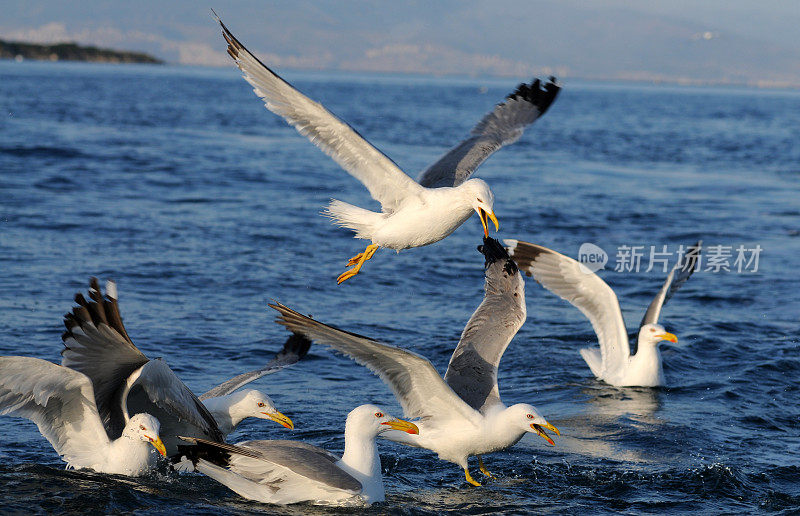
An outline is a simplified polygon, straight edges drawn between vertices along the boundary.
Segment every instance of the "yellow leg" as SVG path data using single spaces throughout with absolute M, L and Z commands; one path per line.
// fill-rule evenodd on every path
M 365 262 L 372 258 L 372 257 L 379 247 L 377 244 L 370 244 L 363 253 L 360 253 L 352 258 L 348 264 L 350 266 L 352 261 L 355 265 L 352 269 L 346 271 L 337 278 L 337 284 L 340 284 L 346 280 L 354 276 L 358 273 Z
M 466 481 L 474 486 L 481 486 L 481 484 L 473 479 L 470 474 L 468 470 L 465 466 L 464 470 Z
M 490 478 L 495 479 L 496 477 L 487 470 L 484 465 L 482 461 L 482 457 L 478 455 L 479 463 L 479 468 L 482 473 L 486 476 Z
M 348 267 L 356 265 L 367 253 L 369 255 L 363 261 L 369 260 L 378 248 L 377 245 L 370 253 L 369 251 L 370 245 L 365 252 L 359 253 L 351 258 L 346 265 Z

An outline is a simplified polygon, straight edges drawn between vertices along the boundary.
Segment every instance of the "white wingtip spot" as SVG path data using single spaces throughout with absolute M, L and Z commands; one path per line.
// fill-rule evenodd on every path
M 116 283 L 112 280 L 108 280 L 106 283 L 106 293 L 109 298 L 116 300 L 118 299 L 118 293 Z
M 511 257 L 512 256 L 513 256 L 518 243 L 518 240 L 512 239 L 504 239 L 503 242 L 506 246 L 507 251 Z

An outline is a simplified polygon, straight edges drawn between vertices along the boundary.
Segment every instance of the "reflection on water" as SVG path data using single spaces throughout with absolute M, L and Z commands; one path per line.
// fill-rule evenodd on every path
M 618 388 L 599 383 L 595 385 L 585 386 L 579 391 L 586 397 L 578 407 L 580 411 L 559 421 L 562 432 L 558 447 L 576 455 L 587 456 L 638 463 L 653 462 L 656 458 L 640 436 L 642 432 L 654 433 L 660 430 L 667 422 L 657 415 L 661 407 L 663 393 L 660 389 L 640 388 Z
M 587 404 L 591 410 L 590 414 L 599 418 L 617 419 L 622 417 L 649 425 L 663 425 L 663 421 L 654 414 L 660 410 L 663 392 L 659 389 L 636 387 L 629 387 L 621 388 L 604 385 L 598 388 L 588 387 L 581 391 L 588 396 Z

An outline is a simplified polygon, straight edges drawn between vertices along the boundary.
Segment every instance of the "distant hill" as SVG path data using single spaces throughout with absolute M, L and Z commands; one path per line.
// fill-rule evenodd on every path
M 71 42 L 48 45 L 33 44 L 0 40 L 0 59 L 23 59 L 53 61 L 65 60 L 70 61 L 83 61 L 113 63 L 139 63 L 162 64 L 162 61 L 146 53 L 121 51 L 90 46 L 82 46 Z

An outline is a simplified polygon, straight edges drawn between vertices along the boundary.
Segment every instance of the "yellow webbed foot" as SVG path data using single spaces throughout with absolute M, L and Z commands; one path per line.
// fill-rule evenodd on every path
M 480 487 L 482 485 L 481 484 L 473 479 L 468 470 L 465 466 L 464 470 L 466 481 L 474 486 Z
M 362 253 L 359 253 L 351 258 L 349 260 L 346 265 L 346 267 L 354 266 L 355 265 L 361 260 L 364 255 L 363 251 Z
M 486 476 L 493 479 L 497 478 L 487 470 L 484 465 L 482 461 L 482 457 L 478 456 L 479 464 L 479 468 L 481 472 L 482 473 Z
M 358 274 L 361 268 L 366 261 L 372 258 L 372 257 L 379 247 L 377 244 L 371 244 L 366 248 L 364 252 L 358 254 L 349 260 L 348 266 L 353 265 L 355 266 L 351 269 L 346 271 L 337 278 L 337 284 L 340 284 L 350 278 Z
M 358 274 L 358 270 L 352 269 L 346 271 L 340 275 L 337 279 L 337 285 Z

